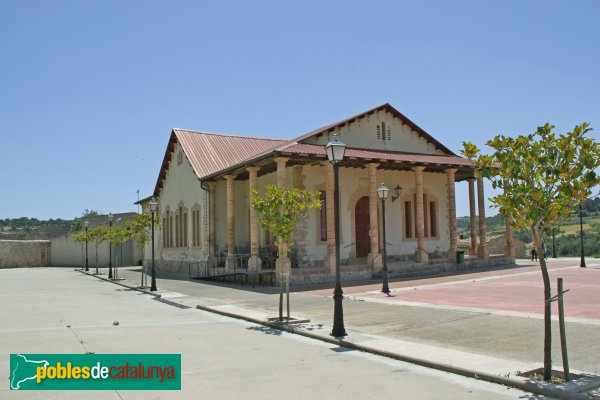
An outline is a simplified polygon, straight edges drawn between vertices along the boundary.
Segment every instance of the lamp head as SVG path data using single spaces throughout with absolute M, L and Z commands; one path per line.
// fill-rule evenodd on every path
M 157 205 L 158 204 L 155 198 L 153 196 L 152 198 L 149 202 L 149 205 L 152 212 L 156 211 Z
M 331 141 L 325 146 L 325 148 L 329 161 L 337 165 L 344 157 L 346 146 L 339 138 L 337 134 L 333 134 Z
M 389 190 L 385 185 L 384 183 L 381 183 L 377 190 L 378 195 L 379 199 L 385 200 L 388 196 Z

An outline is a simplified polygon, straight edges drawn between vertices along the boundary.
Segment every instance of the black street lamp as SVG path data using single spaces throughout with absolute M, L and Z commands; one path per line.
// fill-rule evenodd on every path
M 152 256 L 151 281 L 151 286 L 150 291 L 157 291 L 156 281 L 155 260 L 154 248 L 155 246 L 154 239 L 155 236 L 154 231 L 154 215 L 157 207 L 157 203 L 153 196 L 149 203 L 151 211 L 152 230 L 151 233 Z
M 109 273 L 108 278 L 111 279 L 113 278 L 112 263 L 112 240 L 109 240 Z M 109 230 L 112 229 L 112 224 L 114 217 L 112 213 L 108 214 Z
M 582 201 L 580 201 L 579 204 L 579 209 L 580 229 L 580 267 L 582 268 L 586 268 L 584 252 L 583 228 L 582 213 Z
M 339 163 L 343 160 L 345 152 L 346 146 L 335 133 L 330 141 L 325 147 L 328 159 L 332 163 L 334 171 L 334 209 L 335 241 L 336 283 L 333 296 L 334 302 L 334 315 L 333 328 L 330 335 L 334 337 L 342 337 L 347 335 L 344 327 L 343 306 L 343 292 L 341 287 L 340 270 L 340 243 L 339 190 Z
M 382 207 L 382 220 L 383 242 L 383 255 L 382 253 L 383 261 L 383 284 L 381 292 L 388 294 L 390 293 L 388 282 L 387 254 L 386 232 L 385 211 L 385 201 L 388 197 L 389 189 L 382 182 L 377 190 L 378 196 L 381 201 Z
M 86 238 L 85 243 L 85 271 L 89 271 L 88 254 L 88 233 L 89 221 L 87 220 L 84 221 Z

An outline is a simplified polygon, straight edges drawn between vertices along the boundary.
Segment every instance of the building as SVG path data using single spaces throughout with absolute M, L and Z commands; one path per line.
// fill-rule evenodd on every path
M 112 251 L 109 251 L 109 243 L 105 242 L 99 243 L 97 247 L 95 242 L 89 242 L 87 247 L 89 267 L 107 267 L 109 264 L 109 253 L 113 258 L 113 266 L 137 265 L 141 264 L 143 257 L 143 249 L 132 240 L 129 240 L 119 246 L 113 246 Z M 69 232 L 50 239 L 51 254 L 50 261 L 50 266 L 69 266 L 80 267 L 85 266 L 86 252 L 85 243 L 76 243 Z M 107 228 L 109 225 L 108 219 L 108 215 L 95 215 L 84 217 L 89 223 L 88 229 L 101 226 Z M 123 226 L 125 221 L 133 219 L 137 213 L 131 212 L 125 213 L 116 213 L 113 217 L 113 226 Z
M 376 189 L 382 181 L 391 189 L 386 214 L 388 253 L 390 259 L 424 265 L 445 260 L 454 264 L 457 247 L 455 200 L 455 182 L 468 181 L 473 222 L 476 202 L 484 221 L 481 226 L 472 226 L 473 236 L 479 236 L 473 247 L 482 261 L 489 264 L 485 225 L 483 182 L 481 178 L 475 179 L 472 162 L 454 153 L 390 105 L 386 104 L 290 140 L 278 140 L 177 129 L 172 130 L 153 195 L 158 201 L 157 220 L 160 224 L 155 243 L 156 262 L 159 269 L 186 274 L 204 262 L 204 272 L 217 265 L 231 269 L 231 263 L 217 261 L 242 259 L 245 268 L 251 271 L 273 267 L 268 255 L 274 238 L 258 225 L 256 212 L 249 206 L 253 190 L 260 192 L 268 183 L 321 191 L 322 208 L 309 213 L 299 225 L 294 235 L 292 274 L 294 282 L 329 281 L 335 268 L 335 254 L 333 185 L 333 168 L 326 156 L 325 147 L 335 133 L 347 146 L 345 158 L 340 165 L 340 206 L 342 279 L 368 279 L 381 268 L 381 219 Z M 510 242 L 507 238 L 506 256 L 511 259 Z M 149 262 L 150 251 L 145 251 L 145 263 Z M 147 211 L 147 199 L 141 202 Z M 307 279 L 308 274 L 319 278 Z M 479 190 L 475 199 L 475 185 Z

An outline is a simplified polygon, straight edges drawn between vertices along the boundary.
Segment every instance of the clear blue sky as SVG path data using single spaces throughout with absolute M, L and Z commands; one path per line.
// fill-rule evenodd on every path
M 301 1 L 53 1 L 3 0 L 0 4 L 0 217 L 73 218 L 87 209 L 117 212 L 135 210 L 136 190 L 144 197 L 152 192 L 172 127 L 289 139 L 387 101 L 456 153 L 465 139 L 482 146 L 492 135 L 528 133 L 549 120 L 562 132 L 585 120 L 600 131 L 600 1 Z M 458 185 L 458 215 L 468 215 L 466 184 Z

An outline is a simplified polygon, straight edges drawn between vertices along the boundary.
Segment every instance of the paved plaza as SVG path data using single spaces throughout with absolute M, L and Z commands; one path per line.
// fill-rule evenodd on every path
M 43 269 L 0 269 L 0 317 L 2 321 L 0 347 L 4 360 L 0 365 L 0 374 L 8 377 L 8 353 L 182 353 L 182 391 L 166 392 L 120 391 L 63 391 L 8 391 L 8 383 L 0 387 L 0 398 L 23 399 L 190 399 L 208 398 L 229 399 L 304 399 L 308 398 L 383 399 L 408 398 L 431 399 L 485 399 L 534 398 L 522 391 L 462 377 L 348 349 L 192 308 L 178 307 L 158 301 L 156 297 L 135 291 L 68 269 L 47 268 Z
M 198 310 L 196 306 L 224 314 L 259 322 L 277 314 L 278 288 L 244 286 L 191 281 L 183 277 L 159 275 L 157 297 L 131 289 L 140 284 L 140 267 L 126 267 L 118 271 L 125 280 L 114 283 L 67 268 L 0 270 L 1 329 L 0 344 L 5 355 L 16 352 L 41 353 L 82 353 L 171 352 L 183 354 L 183 392 L 153 394 L 153 398 L 191 398 L 196 396 L 226 398 L 279 398 L 278 384 L 285 383 L 286 397 L 297 398 L 396 398 L 401 393 L 406 398 L 541 398 L 521 391 L 441 372 L 283 332 L 263 325 Z M 434 364 L 475 371 L 515 380 L 517 373 L 541 367 L 543 339 L 541 307 L 537 303 L 542 296 L 539 266 L 523 263 L 512 267 L 472 271 L 451 275 L 391 282 L 391 296 L 380 294 L 380 282 L 345 284 L 344 309 L 348 343 L 381 352 L 388 352 Z M 579 269 L 576 259 L 549 260 L 553 287 L 557 277 L 563 277 L 566 287 L 567 331 L 571 369 L 595 376 L 600 374 L 600 321 L 597 308 L 600 283 L 600 264 L 590 258 L 587 269 Z M 291 293 L 291 315 L 311 320 L 297 328 L 308 334 L 327 338 L 331 328 L 333 304 L 330 288 L 304 288 Z M 81 393 L 24 393 L 11 392 L 11 398 L 81 398 Z M 93 392 L 91 398 L 147 398 L 143 392 Z M 554 369 L 561 368 L 558 328 L 554 322 Z M 8 374 L 6 361 L 1 368 Z

